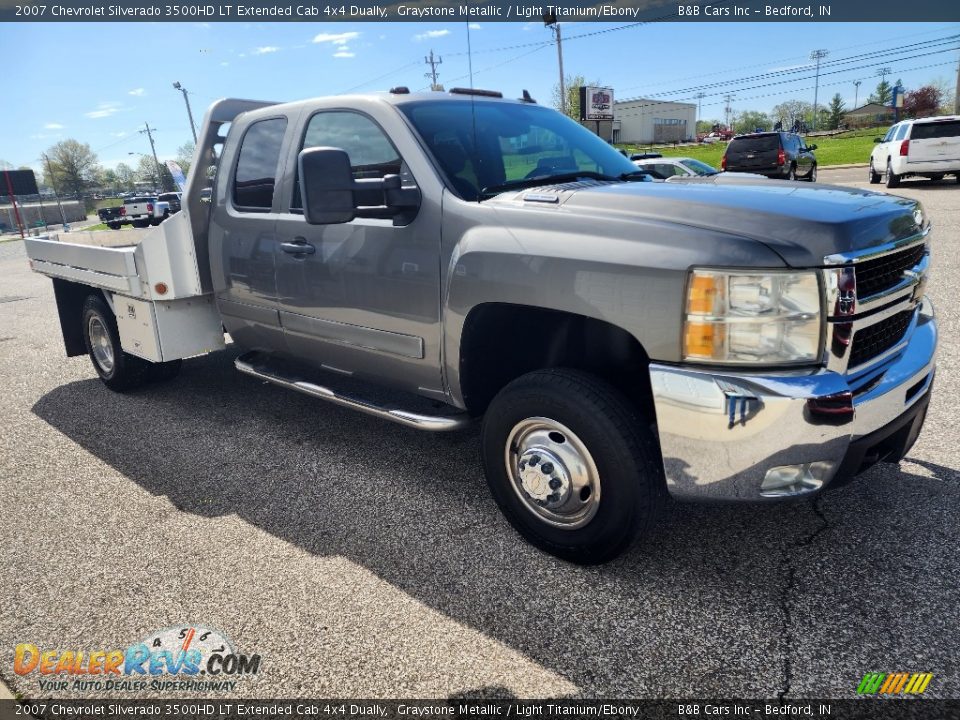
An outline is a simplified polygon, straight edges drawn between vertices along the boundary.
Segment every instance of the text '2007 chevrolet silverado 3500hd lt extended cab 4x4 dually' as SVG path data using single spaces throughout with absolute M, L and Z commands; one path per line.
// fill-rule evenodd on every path
M 227 99 L 208 109 L 181 211 L 130 247 L 104 248 L 44 239 L 26 240 L 33 269 L 52 277 L 68 356 L 89 354 L 100 377 L 113 390 L 127 390 L 155 376 L 174 376 L 181 359 L 224 347 L 224 328 L 243 353 L 234 362 L 243 373 L 377 416 L 426 430 L 458 430 L 482 415 L 482 462 L 493 497 L 515 528 L 538 547 L 575 562 L 592 563 L 615 557 L 649 526 L 660 498 L 754 501 L 802 496 L 839 483 L 877 461 L 897 461 L 910 449 L 922 426 L 934 377 L 937 330 L 932 307 L 923 294 L 929 261 L 929 224 L 919 204 L 909 199 L 838 187 L 720 177 L 653 183 L 615 149 L 562 114 L 533 104 L 465 90 L 417 95 L 399 87 L 388 93 L 277 104 Z M 211 203 L 202 194 L 217 164 Z

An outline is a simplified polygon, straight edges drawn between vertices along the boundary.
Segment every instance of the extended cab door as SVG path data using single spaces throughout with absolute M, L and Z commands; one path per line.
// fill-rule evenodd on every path
M 357 218 L 346 224 L 308 225 L 303 216 L 295 159 L 302 148 L 321 146 L 341 148 L 349 154 L 354 178 L 377 178 L 393 173 L 401 176 L 404 187 L 417 187 L 417 179 L 398 149 L 398 138 L 391 138 L 372 115 L 352 109 L 330 109 L 304 115 L 300 146 L 294 148 L 289 160 L 294 176 L 290 192 L 289 213 L 278 217 L 277 279 L 280 317 L 290 353 L 317 366 L 367 377 L 396 387 L 439 397 L 443 395 L 440 365 L 440 203 L 421 189 L 421 203 L 414 218 L 398 226 L 390 219 Z M 399 127 L 409 153 L 423 162 L 405 127 Z M 381 198 L 360 198 L 362 205 L 381 204 Z M 384 106 L 382 111 L 396 114 L 392 107 Z
M 277 350 L 285 346 L 279 317 L 275 270 L 276 238 L 275 188 L 281 169 L 282 147 L 289 120 L 286 116 L 260 118 L 234 130 L 240 134 L 239 143 L 226 143 L 229 149 L 221 160 L 209 237 L 211 268 L 216 300 L 224 325 L 239 346 L 252 349 Z

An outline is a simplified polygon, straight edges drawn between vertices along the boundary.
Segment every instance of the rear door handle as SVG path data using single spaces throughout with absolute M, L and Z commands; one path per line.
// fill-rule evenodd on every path
M 316 251 L 315 247 L 311 244 L 307 243 L 305 239 L 301 238 L 295 238 L 294 241 L 281 243 L 281 249 L 286 253 L 298 255 L 313 255 Z

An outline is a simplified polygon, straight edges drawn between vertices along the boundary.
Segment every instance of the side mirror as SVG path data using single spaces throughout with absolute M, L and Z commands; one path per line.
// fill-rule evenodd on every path
M 807 150 L 812 151 L 816 150 L 818 146 L 815 144 L 807 146 Z
M 355 218 L 354 181 L 348 154 L 341 149 L 325 147 L 315 147 L 302 150 L 298 157 L 298 166 L 304 215 L 309 224 L 340 224 L 349 222 Z
M 873 140 L 874 144 L 879 143 L 883 142 L 883 138 L 879 137 L 878 137 Z
M 349 154 L 340 148 L 314 147 L 300 151 L 298 165 L 304 216 L 308 223 L 319 225 L 348 223 L 356 217 L 392 219 L 395 225 L 405 225 L 412 221 L 420 207 L 420 191 L 416 188 L 403 188 L 400 175 L 392 174 L 377 178 L 354 180 Z

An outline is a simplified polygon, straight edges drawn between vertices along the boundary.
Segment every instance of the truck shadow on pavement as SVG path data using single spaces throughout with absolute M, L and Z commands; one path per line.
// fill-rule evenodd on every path
M 282 390 L 234 372 L 230 351 L 187 361 L 179 379 L 123 396 L 109 392 L 97 379 L 74 382 L 52 390 L 33 405 L 34 414 L 147 491 L 167 498 L 180 511 L 208 518 L 232 514 L 313 554 L 346 557 L 428 606 L 503 643 L 566 678 L 587 695 L 628 697 L 715 696 L 772 697 L 783 690 L 802 691 L 800 676 L 816 690 L 839 685 L 836 693 L 853 696 L 856 685 L 847 679 L 868 669 L 853 648 L 872 647 L 869 658 L 877 667 L 915 657 L 928 669 L 953 657 L 958 632 L 914 612 L 889 615 L 883 628 L 875 624 L 875 607 L 923 607 L 928 589 L 957 604 L 957 522 L 948 507 L 958 505 L 958 472 L 923 462 L 933 478 L 883 466 L 818 501 L 773 505 L 672 505 L 647 541 L 617 561 L 596 568 L 575 567 L 539 552 L 519 539 L 492 502 L 479 467 L 478 428 L 451 435 L 421 433 Z M 879 547 L 894 547 L 937 571 L 917 582 L 917 564 L 876 562 Z M 901 623 L 911 647 L 889 647 Z

